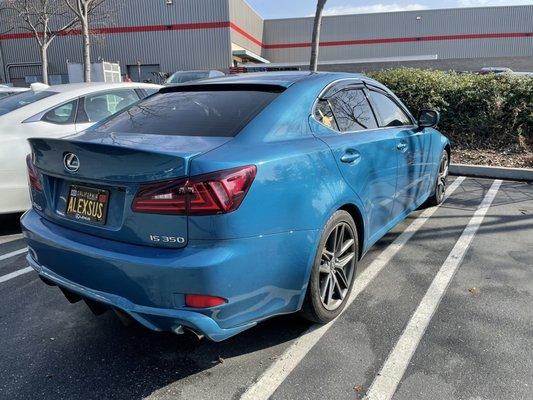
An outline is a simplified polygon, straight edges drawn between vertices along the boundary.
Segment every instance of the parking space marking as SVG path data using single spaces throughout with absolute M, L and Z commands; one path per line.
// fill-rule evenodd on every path
M 492 203 L 502 182 L 501 180 L 495 180 L 458 240 L 441 267 L 398 341 L 385 362 L 382 368 L 369 389 L 365 398 L 369 400 L 388 400 L 392 398 L 419 343 L 423 336 L 430 321 L 460 264 Z
M 24 253 L 28 251 L 28 248 L 24 248 L 2 255 L 0 255 L 0 261 L 2 261 L 16 256 Z
M 402 248 L 416 232 L 435 213 L 439 206 L 425 209 L 386 249 L 384 249 L 379 255 L 355 280 L 352 291 L 344 309 L 337 318 L 324 325 L 314 324 L 295 341 L 263 374 L 242 396 L 240 400 L 265 400 L 269 398 L 320 339 L 356 298 L 372 281 L 387 264 Z M 465 178 L 457 177 L 447 190 L 444 201 L 458 188 Z
M 15 271 L 11 273 L 1 276 L 0 277 L 0 283 L 2 283 L 10 280 L 21 275 L 28 273 L 35 270 L 31 267 L 27 267 L 20 270 Z
M 23 235 L 21 234 L 12 234 L 14 235 L 9 235 L 0 237 L 0 245 L 3 244 L 18 240 L 23 238 Z

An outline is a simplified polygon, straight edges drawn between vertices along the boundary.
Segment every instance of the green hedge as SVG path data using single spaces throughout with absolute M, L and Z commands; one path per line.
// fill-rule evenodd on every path
M 499 149 L 506 148 L 514 148 L 518 151 L 531 150 L 533 146 L 533 77 L 504 74 L 491 74 L 485 75 L 404 68 L 383 70 L 366 74 L 390 88 L 409 108 L 415 114 L 422 108 L 437 109 L 441 114 L 440 130 L 447 135 L 456 147 L 476 149 L 485 148 Z

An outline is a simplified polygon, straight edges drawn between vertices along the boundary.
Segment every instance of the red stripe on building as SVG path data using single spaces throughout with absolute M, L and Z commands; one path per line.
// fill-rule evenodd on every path
M 533 32 L 512 32 L 508 33 L 496 33 L 474 34 L 442 35 L 429 36 L 409 37 L 382 38 L 378 39 L 364 39 L 354 40 L 332 41 L 320 41 L 320 47 L 336 46 L 359 45 L 414 42 L 423 41 L 465 40 L 480 39 L 495 39 L 512 38 L 533 37 Z M 302 42 L 300 43 L 291 43 L 269 44 L 263 45 L 267 49 L 275 49 L 292 48 L 311 47 L 311 42 Z
M 257 45 L 264 48 L 268 46 L 269 45 L 264 45 L 261 41 L 257 39 L 234 23 L 230 21 L 230 28 L 236 32 L 240 34 Z
M 230 21 L 221 21 L 219 22 L 187 23 L 182 24 L 162 25 L 132 26 L 101 28 L 92 29 L 92 32 L 96 34 L 112 34 L 125 33 L 148 32 L 173 31 L 188 30 L 209 29 L 230 28 Z M 0 35 L 0 40 L 26 39 L 35 37 L 30 33 L 25 32 L 23 33 L 17 33 Z M 79 35 L 82 33 L 78 28 L 60 33 L 60 36 L 74 36 Z
M 93 29 L 93 33 L 100 34 L 110 34 L 129 33 L 152 32 L 208 29 L 212 29 L 229 28 L 236 32 L 255 44 L 263 48 L 268 49 L 301 48 L 311 46 L 311 42 L 265 44 L 243 29 L 233 22 L 227 21 L 220 21 L 218 22 L 211 22 L 189 23 L 165 25 L 129 26 L 121 27 L 99 28 Z M 411 37 L 401 37 L 370 39 L 341 40 L 335 41 L 320 41 L 321 47 L 396 43 L 402 43 L 422 41 L 468 40 L 479 39 L 495 39 L 516 38 L 533 37 L 533 32 L 509 32 L 507 33 L 491 33 L 469 34 L 442 35 Z M 30 39 L 34 36 L 30 33 L 13 33 L 0 35 L 0 40 Z M 80 35 L 80 30 L 70 30 L 61 34 L 61 36 Z

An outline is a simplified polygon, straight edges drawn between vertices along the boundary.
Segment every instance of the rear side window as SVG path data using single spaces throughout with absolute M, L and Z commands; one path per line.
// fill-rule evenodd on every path
M 149 97 L 123 112 L 116 115 L 97 128 L 98 132 L 157 134 L 164 135 L 189 136 L 216 136 L 229 137 L 234 136 L 280 93 L 273 91 L 247 90 L 212 90 L 204 91 L 200 88 L 193 91 L 169 91 Z
M 40 91 L 36 92 L 32 91 L 24 92 L 10 96 L 0 100 L 0 116 L 12 111 L 16 110 L 51 96 L 58 93 L 47 91 Z
M 339 130 L 337 125 L 331 108 L 327 99 L 321 99 L 317 102 L 314 113 L 315 119 L 322 123 L 324 125 L 335 130 Z
M 77 104 L 77 99 L 68 103 L 59 106 L 49 111 L 42 117 L 42 121 L 43 121 L 55 124 L 73 124 L 75 119 Z
M 376 107 L 381 120 L 381 127 L 391 127 L 408 125 L 412 125 L 412 121 L 398 105 L 391 99 L 385 95 L 381 93 L 373 91 L 370 91 L 370 95 Z
M 337 93 L 330 98 L 328 102 L 332 105 L 334 115 L 339 128 L 343 132 L 350 132 L 376 128 L 377 124 L 374 116 L 367 99 L 363 91 L 359 89 L 345 89 Z

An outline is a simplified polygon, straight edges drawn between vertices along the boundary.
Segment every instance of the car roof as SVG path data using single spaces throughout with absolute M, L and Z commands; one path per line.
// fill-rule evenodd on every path
M 326 77 L 326 76 L 333 80 L 345 78 L 362 79 L 363 75 L 351 73 L 323 72 L 293 71 L 283 71 L 281 72 L 269 72 L 247 73 L 228 75 L 221 77 L 217 77 L 207 80 L 194 82 L 194 85 L 233 84 L 258 84 L 288 87 L 297 82 L 316 78 L 318 75 Z M 182 84 L 186 87 L 187 83 Z
M 126 82 L 118 83 L 92 82 L 90 83 L 78 83 L 55 85 L 49 87 L 45 89 L 39 89 L 42 90 L 51 91 L 57 93 L 65 93 L 73 91 L 89 91 L 104 89 L 130 88 L 151 87 L 162 87 L 159 85 L 143 83 L 130 83 Z

